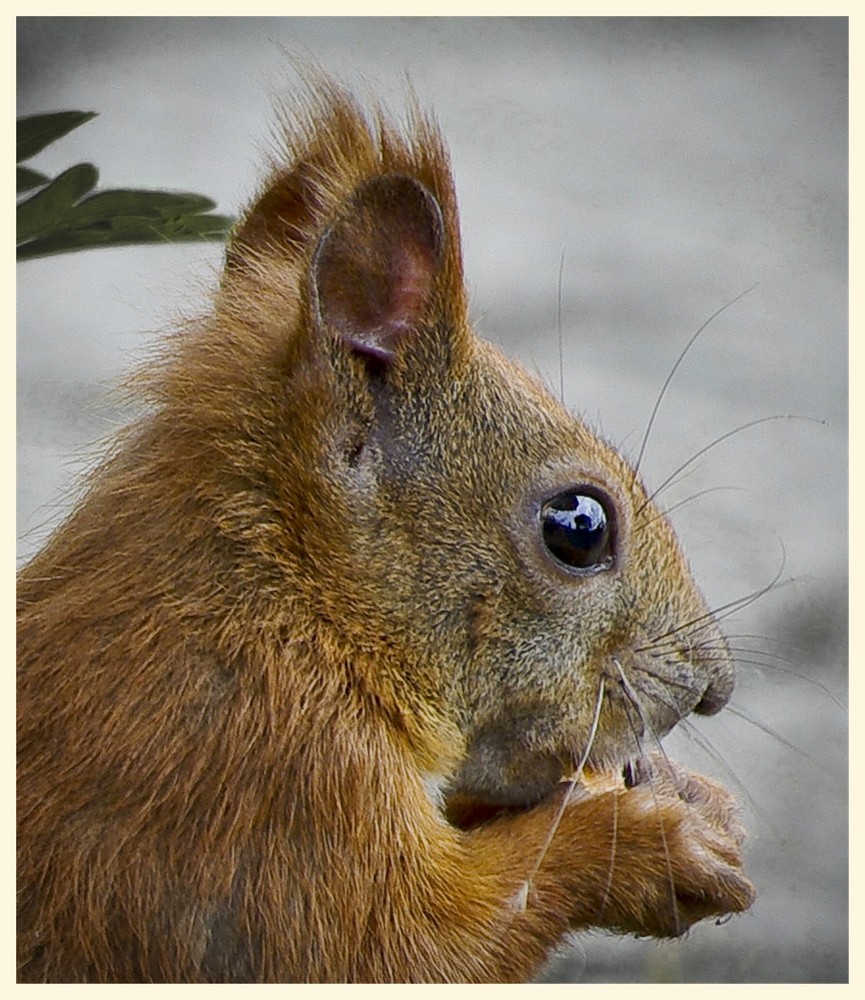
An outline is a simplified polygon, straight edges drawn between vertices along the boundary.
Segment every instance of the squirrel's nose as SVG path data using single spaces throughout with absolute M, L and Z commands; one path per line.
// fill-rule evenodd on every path
M 730 675 L 714 679 L 710 682 L 704 691 L 700 701 L 693 710 L 696 714 L 707 715 L 713 715 L 719 712 L 728 702 L 734 687 L 734 679 L 731 672 Z

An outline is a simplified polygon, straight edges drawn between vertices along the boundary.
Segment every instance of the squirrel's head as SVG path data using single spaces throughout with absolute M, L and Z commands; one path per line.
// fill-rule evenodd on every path
M 435 127 L 418 119 L 406 139 L 382 120 L 371 126 L 345 94 L 323 83 L 303 126 L 292 125 L 289 168 L 277 169 L 233 235 L 210 335 L 194 351 L 217 423 L 232 485 L 222 529 L 260 560 L 262 582 L 307 639 L 327 635 L 330 651 L 385 710 L 403 718 L 407 733 L 419 719 L 451 740 L 450 786 L 492 803 L 527 803 L 542 797 L 587 754 L 589 767 L 614 767 L 653 749 L 653 741 L 692 711 L 714 713 L 730 696 L 733 673 L 727 647 L 696 589 L 672 529 L 648 498 L 632 467 L 527 374 L 473 334 L 468 322 L 454 193 L 446 155 Z

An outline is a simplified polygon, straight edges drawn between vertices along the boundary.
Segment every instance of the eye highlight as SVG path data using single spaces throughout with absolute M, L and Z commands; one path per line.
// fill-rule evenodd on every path
M 543 544 L 554 560 L 566 568 L 585 574 L 600 572 L 612 567 L 614 560 L 612 507 L 609 500 L 585 487 L 578 487 L 562 492 L 543 503 L 540 509 L 540 527 Z

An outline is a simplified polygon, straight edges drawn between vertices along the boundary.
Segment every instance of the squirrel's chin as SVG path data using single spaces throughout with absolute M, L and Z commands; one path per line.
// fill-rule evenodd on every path
M 515 759 L 505 754 L 493 753 L 488 746 L 486 752 L 467 758 L 451 785 L 449 797 L 469 800 L 486 807 L 523 809 L 533 806 L 555 791 L 567 770 L 567 764 L 554 756 L 538 754 Z

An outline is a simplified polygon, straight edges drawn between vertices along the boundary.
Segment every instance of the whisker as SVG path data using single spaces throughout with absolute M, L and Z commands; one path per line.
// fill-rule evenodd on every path
M 786 663 L 791 662 L 790 658 L 786 655 L 769 650 L 743 646 L 738 646 L 728 642 L 728 647 L 733 653 L 750 654 L 758 654 L 772 660 L 779 660 Z
M 733 715 L 757 729 L 773 739 L 783 747 L 795 753 L 828 774 L 835 774 L 835 769 L 821 763 L 815 758 L 782 736 L 766 724 L 757 719 L 740 707 L 728 703 L 724 709 Z
M 747 607 L 776 588 L 784 570 L 786 559 L 782 544 L 782 553 L 784 557 L 778 571 L 775 576 L 769 583 L 746 595 L 712 609 L 697 617 L 653 638 L 651 646 L 645 647 L 637 651 L 657 649 L 657 644 L 662 640 L 678 634 L 701 623 L 707 623 L 712 620 L 720 621 L 729 614 Z
M 756 283 L 718 309 L 708 317 L 692 336 L 682 350 L 666 378 L 656 399 L 648 422 L 634 466 L 632 486 L 636 479 L 653 425 L 665 394 L 677 370 L 692 346 L 706 328 L 721 314 L 756 288 Z
M 726 440 L 756 426 L 770 422 L 782 420 L 799 420 L 811 422 L 823 426 L 828 426 L 828 422 L 823 420 L 802 415 L 790 414 L 776 414 L 759 418 L 745 423 L 723 434 L 699 450 L 680 466 L 651 493 L 647 497 L 643 504 L 635 511 L 635 517 L 682 473 L 687 468 L 703 455 Z
M 785 674 L 807 683 L 818 689 L 830 699 L 845 714 L 849 713 L 849 707 L 837 697 L 833 693 L 826 685 L 812 677 L 774 663 L 769 663 L 753 659 L 735 657 L 737 664 L 750 665 L 765 670 Z
M 726 760 L 709 739 L 696 728 L 687 716 L 683 714 L 675 703 L 667 700 L 658 695 L 658 699 L 677 716 L 677 726 L 709 757 L 725 771 L 730 779 L 747 799 L 755 813 L 764 821 L 767 827 L 771 830 L 771 824 L 760 806 L 753 797 L 747 787 Z M 662 748 L 665 759 L 670 760 Z
M 775 582 L 767 587 L 764 591 L 755 593 L 752 597 L 743 599 L 743 602 L 740 607 L 735 607 L 735 602 L 731 602 L 730 608 L 723 613 L 716 616 L 716 620 L 719 622 L 727 620 L 737 613 L 737 611 L 742 610 L 763 597 L 770 592 L 777 592 L 797 582 L 792 578 L 781 582 Z
M 632 669 L 654 679 L 662 682 L 666 687 L 677 688 L 687 693 L 692 694 L 697 691 L 697 687 L 693 684 L 675 677 L 668 676 L 667 673 L 659 670 L 653 670 L 642 664 L 636 663 L 632 665 Z M 678 712 L 674 705 L 663 701 L 664 704 Z M 658 700 L 662 700 L 659 695 L 653 694 Z M 658 659 L 658 657 L 653 657 L 653 659 Z
M 663 510 L 659 510 L 650 518 L 635 525 L 634 532 L 640 531 L 649 526 L 656 521 L 667 517 L 675 510 L 693 501 L 711 493 L 723 491 L 729 491 L 746 492 L 743 487 L 721 486 L 705 488 L 704 489 L 671 505 Z
M 565 811 L 571 800 L 574 791 L 595 741 L 599 725 L 604 693 L 604 682 L 602 677 L 599 682 L 598 693 L 591 726 L 586 746 L 575 772 L 567 780 L 568 788 L 557 811 L 535 864 L 517 893 L 517 897 L 524 910 L 527 904 L 530 888 L 544 860 L 560 824 Z
M 769 650 L 735 645 L 731 643 L 711 639 L 691 644 L 690 648 L 695 651 L 699 651 L 702 657 L 712 658 L 714 653 L 715 661 L 725 660 L 730 653 L 738 662 L 748 662 L 745 657 L 751 655 L 761 657 L 761 661 L 769 667 L 773 666 L 775 660 L 787 665 L 796 662 L 786 655 Z
M 563 246 L 560 258 L 558 274 L 557 293 L 557 333 L 559 364 L 560 400 L 564 406 L 565 401 L 564 380 L 564 364 L 563 357 L 564 353 L 563 344 L 563 332 L 562 319 L 563 309 L 562 305 L 563 299 L 563 276 L 565 257 L 565 249 Z
M 644 713 L 638 696 L 628 680 L 620 663 L 614 656 L 612 661 L 618 672 L 620 679 L 620 685 L 626 696 L 626 706 L 629 702 L 639 716 L 643 731 L 649 732 L 659 752 L 670 767 L 670 761 L 653 726 L 649 722 Z M 677 935 L 680 929 L 674 879 L 670 853 L 663 822 L 663 814 L 660 809 L 654 785 L 650 784 L 650 788 L 658 813 L 659 824 L 671 895 L 672 911 L 675 919 Z M 626 712 L 640 755 L 645 757 L 641 734 L 634 725 L 631 716 L 626 707 Z
M 773 644 L 787 649 L 800 656 L 805 656 L 807 655 L 803 649 L 785 641 L 772 636 L 756 633 L 726 633 L 727 640 L 750 639 L 754 639 Z
M 784 665 L 790 662 L 789 658 L 772 651 L 732 645 L 714 647 L 708 642 L 703 643 L 697 642 L 692 645 L 693 649 L 699 651 L 703 659 L 709 662 L 719 662 L 726 659 L 728 653 L 732 655 L 737 665 L 749 665 L 756 668 L 789 676 L 808 684 L 824 693 L 840 710 L 848 715 L 849 707 L 831 691 L 829 687 L 813 677 Z M 676 647 L 672 644 L 658 644 L 647 647 L 642 647 L 637 651 L 648 652 L 655 658 L 664 655 L 665 651 L 674 651 Z M 687 688 L 685 684 L 679 683 L 659 673 L 654 673 L 643 667 L 637 667 L 648 674 L 662 680 L 667 684 Z M 758 635 L 743 633 L 741 638 L 763 638 Z M 718 654 L 713 658 L 712 653 Z M 750 656 L 742 654 L 755 654 Z
M 795 672 L 776 663 L 768 659 L 761 659 L 759 654 L 748 656 L 737 653 L 733 653 L 733 657 L 737 666 L 747 666 L 770 672 L 786 673 L 806 681 L 817 682 L 803 674 Z M 832 693 L 828 691 L 824 692 L 828 695 Z
M 699 731 L 688 718 L 682 718 L 679 724 L 683 732 L 709 757 L 724 770 L 728 777 L 746 799 L 754 812 L 762 821 L 773 836 L 778 836 L 767 814 L 754 798 L 747 787 L 727 761 L 723 755 L 704 734 Z M 725 711 L 730 709 L 729 704 L 725 707 Z
M 767 817 L 746 786 L 716 747 L 695 727 L 686 714 L 683 714 L 674 701 L 663 698 L 661 694 L 656 693 L 652 695 L 674 713 L 677 719 L 676 724 L 702 751 L 720 766 L 748 801 L 754 811 L 762 820 L 773 835 L 777 835 Z M 671 682 L 666 678 L 643 667 L 637 667 L 640 672 L 664 681 L 668 686 Z M 659 740 L 655 737 L 659 749 L 669 764 L 669 759 Z M 687 685 L 679 683 L 679 686 L 687 689 Z

